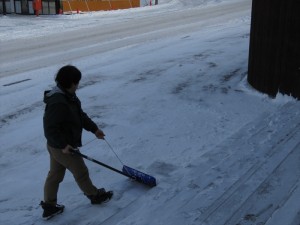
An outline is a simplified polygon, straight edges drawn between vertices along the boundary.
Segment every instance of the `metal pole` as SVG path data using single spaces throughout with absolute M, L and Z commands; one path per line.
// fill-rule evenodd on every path
M 90 12 L 88 4 L 86 0 L 85 1 L 86 5 L 88 10 L 88 12 Z
M 69 1 L 70 0 L 67 0 L 71 13 L 72 15 L 72 10 L 71 5 Z

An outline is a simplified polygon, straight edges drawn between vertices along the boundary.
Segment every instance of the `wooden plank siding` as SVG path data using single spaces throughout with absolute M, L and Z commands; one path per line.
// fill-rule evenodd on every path
M 84 12 L 91 11 L 112 10 L 120 9 L 124 9 L 136 7 L 140 7 L 140 0 L 63 0 L 62 2 L 63 6 L 63 10 L 64 12 L 73 11 L 80 11 Z
M 252 0 L 252 10 L 251 27 L 248 72 L 248 82 L 256 89 L 273 97 L 279 92 L 293 96 L 300 99 L 300 12 L 300 0 Z

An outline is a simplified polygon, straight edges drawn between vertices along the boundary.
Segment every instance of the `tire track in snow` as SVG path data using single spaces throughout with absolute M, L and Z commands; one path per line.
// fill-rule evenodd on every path
M 271 115 L 269 118 L 259 122 L 257 127 L 255 127 L 255 133 L 250 136 L 248 142 L 246 139 L 237 141 L 242 146 L 247 149 L 252 146 L 256 148 L 253 154 L 257 154 L 256 161 L 253 161 L 254 165 L 242 176 L 230 186 L 226 188 L 224 193 L 216 199 L 213 202 L 203 213 L 194 220 L 195 224 L 201 223 L 206 224 L 235 224 L 234 219 L 230 219 L 233 212 L 235 213 L 236 219 L 246 215 L 241 215 L 240 208 L 242 204 L 250 204 L 248 197 L 258 192 L 269 177 L 273 177 L 276 169 L 292 152 L 300 137 L 300 131 L 299 133 L 300 124 L 296 117 L 289 118 L 291 113 L 287 113 L 286 118 L 287 123 L 278 125 L 276 124 L 274 128 L 277 128 L 269 138 L 270 129 L 268 124 L 272 123 L 273 119 L 276 118 L 276 114 Z M 226 184 L 225 180 L 219 184 L 215 188 L 209 189 L 207 195 L 214 194 Z M 202 194 L 190 203 L 191 208 L 195 207 L 195 202 L 206 196 Z M 234 174 L 240 168 L 235 168 L 230 165 L 230 174 Z M 245 165 L 248 160 L 252 160 L 250 155 L 246 157 L 244 156 Z M 293 110 L 293 107 L 285 107 L 281 110 Z M 268 137 L 268 141 L 260 141 L 266 137 Z M 265 124 L 260 129 L 256 129 L 263 124 Z M 238 134 L 242 136 L 245 132 Z M 255 209 L 260 207 L 254 206 Z M 288 149 L 285 151 L 281 151 L 284 149 Z M 279 140 L 280 141 L 273 141 L 271 140 Z M 240 151 L 242 149 L 235 149 Z M 225 219 L 229 217 L 228 221 Z M 246 134 L 245 137 L 249 137 Z M 259 154 L 256 152 L 262 152 Z
M 266 222 L 278 208 L 288 200 L 290 195 L 290 192 L 299 178 L 300 171 L 299 162 L 300 156 L 300 152 L 298 151 L 300 147 L 300 142 L 292 150 L 279 164 L 275 164 L 277 166 L 267 178 L 259 186 L 248 198 L 232 216 L 227 220 L 225 224 L 228 225 L 234 224 L 245 225 L 252 221 L 258 224 L 265 224 Z M 275 163 L 270 160 L 269 164 Z M 297 136 L 298 140 L 299 140 L 300 136 Z M 256 172 L 259 173 L 260 171 Z
M 279 225 L 284 224 L 295 225 L 299 225 L 300 221 L 300 213 L 297 208 L 298 204 L 299 204 L 300 194 L 300 180 L 299 178 L 297 185 L 296 183 L 290 192 L 287 201 L 281 203 L 273 214 L 271 218 L 266 222 L 266 225 L 270 225 L 279 224 Z

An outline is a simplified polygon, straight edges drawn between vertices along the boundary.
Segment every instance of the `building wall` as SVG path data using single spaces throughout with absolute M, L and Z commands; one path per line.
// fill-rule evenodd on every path
M 56 0 L 42 0 L 42 8 L 39 12 L 39 14 L 56 14 L 63 11 L 65 12 L 76 11 L 83 11 L 81 12 L 90 11 L 111 10 L 131 8 L 136 7 L 140 7 L 140 0 L 60 0 L 62 1 Z M 3 5 L 2 0 L 0 0 L 0 13 L 6 13 L 29 14 L 34 14 L 34 11 L 32 5 L 33 0 L 5 0 L 5 8 Z
M 300 12 L 300 0 L 252 0 L 252 12 L 249 56 L 248 79 L 249 83 L 256 89 L 273 97 L 279 92 L 293 96 L 300 99 Z

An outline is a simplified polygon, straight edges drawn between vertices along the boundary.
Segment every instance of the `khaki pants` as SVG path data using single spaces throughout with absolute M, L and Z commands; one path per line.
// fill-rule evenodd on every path
M 52 204 L 56 204 L 57 200 L 57 193 L 59 188 L 59 184 L 63 181 L 66 170 L 67 169 L 72 173 L 80 189 L 87 195 L 97 195 L 97 188 L 95 187 L 90 179 L 88 170 L 82 158 L 82 157 L 74 155 L 68 154 L 64 154 L 61 149 L 57 149 L 47 146 L 50 156 L 50 170 L 46 179 L 44 187 L 44 202 Z

